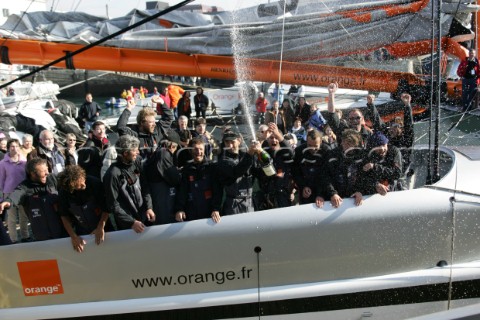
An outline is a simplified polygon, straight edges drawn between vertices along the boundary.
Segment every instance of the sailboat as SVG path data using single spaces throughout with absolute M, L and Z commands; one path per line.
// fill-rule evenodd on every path
M 328 201 L 322 209 L 311 204 L 223 217 L 217 225 L 209 219 L 150 227 L 140 235 L 128 230 L 108 233 L 102 246 L 95 245 L 93 236 L 86 236 L 86 250 L 80 254 L 72 250 L 69 238 L 0 247 L 0 319 L 127 319 L 406 319 L 479 304 L 480 262 L 480 211 L 478 190 L 480 155 L 478 147 L 438 147 L 438 181 L 433 182 L 429 179 L 431 147 L 415 146 L 412 155 L 412 174 L 408 176 L 409 190 L 390 193 L 386 196 L 374 195 L 366 196 L 362 206 L 355 206 L 352 199 L 346 199 L 340 208 L 333 208 Z M 428 1 L 406 1 L 425 5 Z M 360 5 L 362 1 L 349 1 Z

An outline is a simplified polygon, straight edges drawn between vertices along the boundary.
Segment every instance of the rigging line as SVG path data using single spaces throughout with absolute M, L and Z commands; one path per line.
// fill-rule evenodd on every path
M 443 122 L 451 118 L 459 117 L 457 116 L 460 114 L 456 113 L 452 113 L 454 114 L 447 115 L 440 118 L 440 122 Z M 424 119 L 414 122 L 417 123 L 421 124 L 431 121 L 428 119 Z M 467 120 L 475 116 L 471 115 L 469 115 L 463 120 Z
M 458 1 L 457 7 L 455 11 L 455 15 L 454 15 L 455 17 L 458 13 L 459 7 L 461 3 L 461 1 Z
M 281 86 L 281 76 L 282 72 L 283 56 L 284 45 L 285 25 L 286 5 L 286 1 L 284 1 L 283 19 L 282 26 L 281 46 L 280 57 L 279 72 L 278 79 L 278 83 L 277 100 L 279 100 L 280 96 Z M 281 104 L 283 101 L 282 102 L 278 101 Z
M 53 8 L 53 12 L 56 12 L 60 3 L 60 0 L 58 0 L 56 3 L 54 8 Z M 53 7 L 53 3 L 52 6 Z
M 84 80 L 79 81 L 65 86 L 60 88 L 59 87 L 59 91 L 61 91 L 68 88 L 75 86 L 93 79 L 98 78 L 104 76 L 108 74 L 110 74 L 113 72 L 107 72 L 100 74 L 89 78 Z
M 185 0 L 177 4 L 148 17 L 138 22 L 116 32 L 92 43 L 73 52 L 65 54 L 64 56 L 44 65 L 33 71 L 23 75 L 14 80 L 8 82 L 0 85 L 0 90 L 15 82 L 23 79 L 29 77 L 38 72 L 46 69 L 56 64 L 72 57 L 78 54 L 88 50 L 115 37 L 133 29 L 166 14 L 184 6 L 189 3 L 195 0 Z
M 449 133 L 459 125 L 463 120 L 463 119 L 476 99 L 478 98 L 478 90 L 475 94 L 475 95 L 468 105 L 465 111 L 463 111 L 461 117 L 446 131 L 447 137 L 443 143 L 444 145 L 445 143 L 449 137 Z
M 82 0 L 79 0 L 77 4 L 73 10 L 73 12 L 76 12 L 79 6 L 82 2 Z
M 422 134 L 419 138 L 418 136 L 417 140 L 416 138 L 414 142 L 416 143 L 421 140 L 421 139 L 427 135 L 427 133 Z
M 137 4 L 135 8 L 139 8 L 142 1 L 140 0 L 138 0 L 137 3 Z

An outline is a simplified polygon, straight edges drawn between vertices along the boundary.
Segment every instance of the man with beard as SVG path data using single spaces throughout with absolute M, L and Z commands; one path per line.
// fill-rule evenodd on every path
M 332 151 L 327 161 L 328 165 L 327 170 L 329 176 L 325 191 L 326 197 L 330 199 L 331 203 L 334 208 L 338 208 L 343 202 L 343 198 L 348 197 L 354 198 L 354 203 L 358 206 L 363 203 L 363 194 L 367 194 L 364 179 L 365 174 L 362 169 L 362 164 L 364 156 L 364 151 L 362 137 L 360 133 L 353 129 L 345 129 L 342 134 L 342 138 L 340 146 L 336 149 Z
M 82 148 L 78 150 L 78 164 L 85 170 L 87 175 L 95 177 L 99 179 L 101 178 L 101 174 L 100 174 L 103 161 L 103 157 L 106 151 L 110 146 L 109 141 L 107 138 L 105 124 L 100 121 L 95 121 L 92 126 L 92 137 L 88 139 L 82 147 Z
M 27 179 L 23 181 L 5 201 L 0 204 L 0 212 L 12 205 L 22 205 L 29 219 L 31 227 L 35 240 L 40 241 L 65 237 L 66 233 L 61 221 L 58 211 L 58 199 L 57 182 L 55 176 L 49 174 L 47 163 L 45 159 L 36 157 L 27 162 L 26 168 L 27 174 Z
M 314 129 L 307 132 L 307 142 L 299 146 L 295 150 L 294 164 L 292 168 L 294 181 L 299 192 L 299 200 L 300 204 L 315 203 L 318 208 L 323 207 L 324 201 L 324 189 L 328 180 L 325 174 L 326 158 L 326 152 L 321 148 L 322 142 L 322 133 Z
M 341 138 L 343 131 L 347 129 L 352 129 L 361 134 L 362 140 L 362 145 L 365 146 L 368 139 L 371 135 L 372 131 L 364 125 L 365 120 L 362 113 L 359 109 L 355 109 L 351 110 L 348 114 L 347 121 L 347 126 L 342 122 L 338 115 L 335 111 L 335 94 L 338 89 L 338 83 L 331 83 L 328 87 L 329 96 L 328 105 L 328 111 L 326 115 L 327 122 L 330 126 L 336 135 Z
M 260 189 L 264 192 L 264 197 L 258 207 L 262 210 L 292 206 L 294 186 L 292 174 L 293 152 L 289 143 L 285 140 L 283 135 L 274 123 L 269 123 L 268 130 L 272 133 L 267 140 L 268 145 L 265 149 L 273 160 L 273 165 L 276 171 L 274 175 L 267 176 L 263 170 L 257 165 L 254 174 L 258 177 Z
M 117 161 L 111 165 L 105 174 L 103 181 L 106 197 L 107 209 L 114 215 L 116 224 L 119 230 L 132 229 L 137 233 L 142 233 L 145 229 L 145 224 L 152 224 L 155 220 L 155 214 L 152 209 L 152 204 L 150 200 L 150 196 L 147 192 L 149 188 L 142 188 L 141 165 L 141 159 L 138 157 L 139 153 L 139 140 L 135 137 L 128 135 L 124 135 L 119 138 L 115 145 L 117 153 Z
M 227 215 L 243 213 L 254 211 L 252 196 L 254 179 L 252 172 L 252 168 L 254 161 L 253 154 L 261 152 L 260 143 L 256 142 L 252 143 L 247 152 L 241 151 L 240 147 L 242 140 L 240 135 L 232 131 L 226 131 L 223 136 L 224 150 L 217 164 L 217 170 L 216 181 L 220 184 L 224 191 L 226 196 L 222 209 L 222 215 Z M 220 222 L 220 215 L 216 216 L 211 215 L 215 222 Z
M 179 222 L 197 220 L 211 217 L 216 222 L 218 222 L 221 203 L 221 196 L 218 184 L 214 180 L 214 165 L 205 157 L 205 144 L 203 140 L 199 138 L 193 138 L 190 144 L 193 161 L 185 166 L 182 171 L 182 177 L 175 201 L 175 220 Z
M 368 194 L 372 194 L 376 192 L 381 195 L 385 195 L 390 191 L 402 189 L 402 186 L 398 184 L 399 180 L 402 175 L 402 156 L 400 150 L 394 146 L 388 144 L 388 139 L 384 134 L 377 132 L 372 135 L 368 141 L 367 148 L 370 150 L 364 162 L 362 169 L 366 174 L 366 185 Z
M 59 210 L 64 227 L 71 238 L 73 249 L 78 252 L 82 252 L 87 242 L 80 236 L 92 234 L 95 234 L 95 243 L 98 245 L 104 241 L 105 231 L 112 231 L 113 227 L 108 220 L 109 215 L 106 209 L 105 200 L 105 195 L 102 183 L 98 178 L 92 176 L 88 176 L 83 168 L 77 165 L 72 165 L 67 167 L 58 177 L 59 201 Z
M 174 215 L 174 207 L 176 190 L 180 182 L 181 175 L 176 165 L 175 154 L 180 143 L 179 134 L 172 130 L 168 132 L 167 140 L 162 143 L 163 145 L 157 149 L 147 161 L 143 164 L 143 175 L 146 181 L 145 186 L 149 188 L 148 193 L 151 197 L 153 210 L 156 214 L 155 224 L 166 224 L 175 222 Z
M 47 161 L 48 169 L 49 173 L 56 175 L 64 170 L 65 166 L 65 160 L 63 155 L 58 149 L 54 142 L 54 137 L 52 132 L 48 130 L 44 130 L 40 132 L 39 139 L 40 143 L 38 147 L 30 152 L 27 158 L 28 162 L 32 159 L 37 157 L 45 159 Z
M 122 113 L 117 123 L 117 129 L 120 136 L 127 135 L 133 136 L 138 138 L 140 142 L 139 148 L 141 157 L 145 159 L 155 151 L 163 137 L 163 132 L 169 129 L 173 118 L 173 116 L 170 109 L 166 109 L 164 114 L 162 114 L 162 119 L 156 122 L 156 113 L 154 109 L 146 107 L 139 111 L 136 118 L 137 125 L 130 128 L 127 126 L 128 120 L 131 114 L 131 110 L 136 106 L 134 102 L 129 101 L 126 108 Z M 167 112 L 171 112 L 169 116 L 165 116 Z

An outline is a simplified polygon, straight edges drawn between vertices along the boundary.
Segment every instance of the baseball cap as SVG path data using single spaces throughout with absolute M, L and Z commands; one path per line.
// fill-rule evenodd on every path
M 237 133 L 233 131 L 229 130 L 224 133 L 223 138 L 224 141 L 235 140 L 239 138 L 241 138 L 241 136 Z

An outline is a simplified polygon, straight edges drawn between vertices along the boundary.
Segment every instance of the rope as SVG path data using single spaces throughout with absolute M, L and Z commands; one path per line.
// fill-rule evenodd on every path
M 450 137 L 449 133 L 459 125 L 463 120 L 467 113 L 470 109 L 472 105 L 477 99 L 479 95 L 477 90 L 477 93 L 476 91 L 475 96 L 472 98 L 465 111 L 463 111 L 461 117 L 446 131 L 447 137 L 443 142 L 444 145 L 448 139 Z
M 279 71 L 278 80 L 278 84 L 277 99 L 279 99 L 280 98 L 281 82 L 282 66 L 283 62 L 284 39 L 285 33 L 285 24 L 286 6 L 286 2 L 288 1 L 282 1 L 284 2 L 284 6 L 283 15 L 281 43 L 280 60 Z M 283 102 L 277 101 L 281 104 Z

